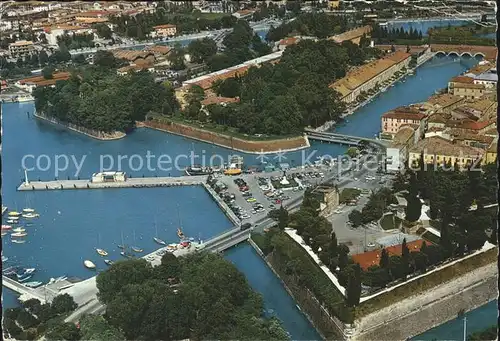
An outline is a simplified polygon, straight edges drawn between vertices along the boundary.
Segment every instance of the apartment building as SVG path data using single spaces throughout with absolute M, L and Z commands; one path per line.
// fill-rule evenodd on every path
M 20 40 L 22 41 L 17 41 L 13 43 L 10 43 L 8 48 L 11 56 L 22 56 L 30 54 L 34 51 L 34 45 L 32 41 Z
M 396 72 L 400 71 L 404 68 L 407 68 L 411 59 L 411 54 L 401 51 L 397 51 L 382 58 L 361 66 L 348 73 L 347 76 L 330 84 L 330 87 L 339 93 L 343 102 L 349 104 L 354 102 L 362 92 L 364 93 L 392 77 Z
M 386 170 L 389 172 L 393 172 L 402 171 L 407 160 L 409 151 L 418 141 L 419 135 L 417 131 L 412 127 L 407 125 L 402 127 L 394 136 L 391 142 L 390 146 L 388 146 L 386 150 L 387 162 Z
M 56 25 L 44 28 L 45 35 L 48 43 L 51 45 L 57 45 L 57 37 L 61 36 L 65 34 L 94 34 L 93 29 L 85 27 L 65 24 L 59 24 L 61 25 Z
M 153 26 L 154 32 L 154 36 L 159 37 L 165 38 L 166 37 L 172 37 L 176 35 L 176 26 L 171 24 L 167 24 L 163 25 Z
M 466 99 L 477 99 L 482 97 L 486 92 L 486 86 L 483 84 L 475 84 L 474 79 L 475 78 L 463 76 L 459 76 L 451 79 L 448 84 L 448 93 L 453 94 L 451 95 L 462 97 Z
M 423 139 L 410 149 L 409 154 L 409 162 L 413 165 L 417 165 L 423 154 L 424 162 L 428 164 L 445 165 L 449 163 L 453 165 L 458 164 L 459 167 L 466 167 L 474 162 L 479 158 L 481 158 L 485 151 L 481 149 L 463 145 L 455 144 L 451 140 L 436 136 Z
M 405 125 L 410 125 L 415 126 L 419 133 L 424 131 L 427 115 L 424 114 L 413 108 L 409 108 L 401 107 L 402 108 L 397 108 L 384 114 L 381 119 L 382 121 L 382 128 L 381 130 L 382 134 L 393 135 L 397 134 L 401 127 Z

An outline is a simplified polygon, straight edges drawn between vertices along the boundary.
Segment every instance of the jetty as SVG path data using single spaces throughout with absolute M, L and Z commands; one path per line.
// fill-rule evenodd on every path
M 182 176 L 180 177 L 155 177 L 127 178 L 123 181 L 96 182 L 91 180 L 65 180 L 43 181 L 25 181 L 18 187 L 18 191 L 54 190 L 94 189 L 125 188 L 138 188 L 159 187 L 182 186 L 187 186 L 200 185 L 206 181 L 206 176 Z

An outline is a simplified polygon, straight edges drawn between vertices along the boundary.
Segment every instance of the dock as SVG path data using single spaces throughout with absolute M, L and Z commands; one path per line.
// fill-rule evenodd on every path
M 93 182 L 90 180 L 65 180 L 43 181 L 32 181 L 24 182 L 16 189 L 19 191 L 53 190 L 96 189 L 123 188 L 141 188 L 160 187 L 185 186 L 202 185 L 206 180 L 206 176 L 183 176 L 179 177 L 154 177 L 128 178 L 124 181 L 106 182 Z

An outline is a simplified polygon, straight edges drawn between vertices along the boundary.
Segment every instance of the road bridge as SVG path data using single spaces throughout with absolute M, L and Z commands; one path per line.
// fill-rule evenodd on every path
M 385 143 L 380 140 L 343 134 L 330 132 L 317 132 L 311 129 L 306 128 L 305 131 L 306 134 L 309 139 L 314 139 L 322 141 L 347 145 L 358 146 L 361 141 L 365 141 L 371 144 L 374 144 L 385 149 L 386 147 Z

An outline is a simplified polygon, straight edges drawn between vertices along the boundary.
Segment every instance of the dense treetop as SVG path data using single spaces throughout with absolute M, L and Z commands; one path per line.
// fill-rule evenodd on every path
M 126 339 L 177 340 L 189 338 L 197 340 L 204 339 L 217 339 L 222 340 L 237 339 L 286 340 L 288 337 L 276 319 L 263 318 L 263 303 L 261 297 L 250 288 L 244 276 L 229 262 L 215 254 L 199 254 L 180 259 L 167 253 L 162 259 L 161 265 L 154 268 L 144 260 L 130 260 L 118 262 L 96 277 L 100 300 L 107 305 L 106 319 L 111 327 L 123 332 Z
M 168 113 L 176 109 L 177 105 L 173 90 L 155 82 L 153 75 L 146 71 L 139 72 L 123 76 L 118 76 L 114 67 L 117 62 L 109 52 L 96 53 L 95 65 L 85 67 L 80 70 L 75 70 L 68 81 L 58 81 L 55 87 L 40 87 L 34 90 L 35 104 L 37 111 L 66 122 L 78 125 L 85 128 L 106 132 L 119 131 L 126 131 L 133 127 L 135 122 L 144 120 L 145 115 L 151 111 Z

